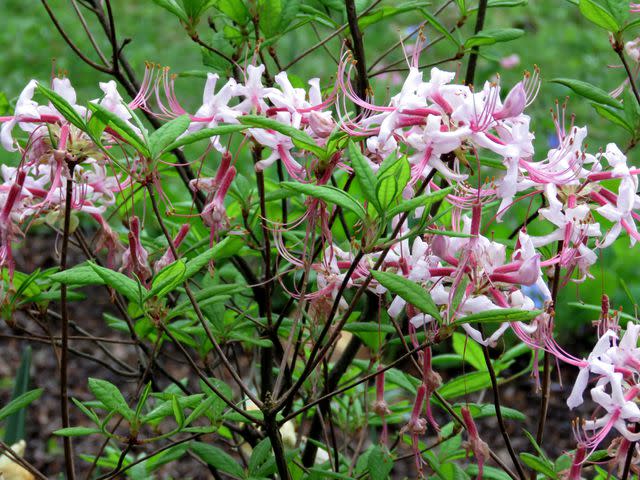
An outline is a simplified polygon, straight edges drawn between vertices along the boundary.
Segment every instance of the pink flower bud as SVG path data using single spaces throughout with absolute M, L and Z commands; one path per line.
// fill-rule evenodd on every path
M 494 112 L 493 117 L 497 120 L 501 120 L 507 118 L 513 118 L 523 113 L 527 101 L 527 97 L 523 82 L 519 82 L 508 94 L 501 110 Z

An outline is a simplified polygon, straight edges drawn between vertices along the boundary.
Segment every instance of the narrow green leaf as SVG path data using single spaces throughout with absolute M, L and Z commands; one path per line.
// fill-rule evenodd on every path
M 597 103 L 607 105 L 619 109 L 623 108 L 622 104 L 600 88 L 583 81 L 564 78 L 557 78 L 549 81 L 557 83 L 567 86 L 576 93 Z
M 386 324 L 382 324 L 367 322 L 351 322 L 344 326 L 343 330 L 353 333 L 376 333 L 380 332 L 383 334 L 391 333 L 395 333 L 395 329 L 392 325 Z
M 148 148 L 128 123 L 115 114 L 104 107 L 95 103 L 89 103 L 88 108 L 93 112 L 93 116 L 95 116 L 100 120 L 117 135 L 143 155 L 148 158 L 151 156 Z M 93 139 L 97 141 L 100 139 Z
M 185 420 L 184 413 L 181 406 L 178 402 L 178 397 L 174 394 L 171 399 L 171 404 L 174 418 L 179 428 L 183 427 Z
M 524 35 L 524 30 L 513 28 L 506 28 L 504 29 L 491 29 L 483 30 L 474 35 L 466 40 L 464 45 L 467 49 L 478 46 L 493 45 L 491 44 L 506 42 L 514 40 Z
M 519 454 L 521 460 L 529 467 L 535 471 L 543 474 L 546 478 L 555 479 L 559 478 L 553 468 L 553 464 L 540 458 L 525 452 Z
M 43 392 L 43 388 L 38 388 L 24 393 L 13 399 L 6 405 L 0 409 L 0 421 L 11 415 L 24 408 L 36 400 L 41 396 Z
M 174 0 L 151 0 L 156 4 L 170 12 L 177 17 L 182 21 L 189 24 L 189 19 L 186 13 L 178 3 Z
M 515 7 L 524 6 L 528 4 L 528 0 L 489 0 L 487 7 L 490 8 L 510 8 Z
M 191 451 L 209 465 L 214 467 L 222 472 L 232 475 L 238 478 L 245 478 L 244 472 L 237 460 L 232 457 L 221 449 L 209 444 L 198 442 L 193 442 L 189 447 Z
M 191 424 L 191 423 L 207 413 L 218 400 L 215 396 L 210 396 L 203 401 L 198 404 L 196 408 L 192 411 L 186 419 L 184 423 L 185 427 Z
M 446 399 L 454 398 L 484 389 L 491 385 L 491 379 L 489 375 L 486 371 L 479 371 L 458 376 L 439 387 L 438 392 Z
M 351 164 L 356 174 L 355 178 L 366 199 L 370 202 L 379 213 L 383 213 L 376 195 L 377 179 L 372 169 L 368 163 L 365 157 L 354 142 L 349 142 L 348 150 L 351 161 Z
M 463 357 L 465 361 L 472 365 L 475 369 L 480 371 L 487 370 L 482 349 L 475 341 L 469 340 L 467 336 L 457 332 L 454 332 L 453 337 L 453 345 L 454 351 Z
M 30 373 L 32 350 L 30 346 L 26 346 L 22 351 L 20 364 L 15 376 L 14 386 L 12 393 L 11 400 L 16 399 L 28 392 L 30 377 Z M 26 418 L 26 408 L 22 408 L 8 417 L 5 430 L 4 439 L 5 443 L 11 445 L 21 440 L 26 438 L 25 434 Z
M 243 244 L 242 238 L 235 236 L 229 236 L 201 254 L 192 259 L 187 262 L 183 280 L 185 281 L 192 277 L 205 267 L 209 262 L 223 259 L 233 255 L 240 249 Z
M 221 125 L 216 127 L 202 129 L 192 133 L 185 135 L 171 143 L 164 148 L 164 151 L 171 151 L 176 149 L 196 142 L 205 139 L 210 139 L 211 137 L 228 134 L 239 132 L 248 128 L 244 125 Z
M 407 279 L 402 276 L 388 272 L 372 271 L 371 274 L 380 284 L 386 288 L 393 294 L 398 295 L 407 302 L 423 312 L 429 314 L 440 322 L 442 319 L 439 310 L 431 296 L 422 286 Z
M 162 269 L 152 280 L 151 288 L 142 300 L 145 301 L 156 296 L 162 298 L 175 289 L 179 285 L 183 283 L 186 270 L 186 264 L 184 259 L 179 259 Z
M 158 158 L 166 149 L 170 145 L 181 135 L 186 131 L 190 124 L 190 117 L 187 115 L 182 115 L 164 124 L 160 128 L 153 132 L 149 138 L 149 148 L 152 158 Z
M 140 290 L 139 285 L 137 282 L 123 274 L 110 269 L 99 266 L 89 261 L 89 265 L 93 270 L 103 281 L 107 285 L 130 300 L 136 302 L 140 301 Z
M 133 420 L 135 413 L 134 411 L 130 409 L 126 401 L 117 387 L 109 382 L 101 379 L 89 378 L 88 382 L 90 390 L 96 398 L 98 400 L 102 403 L 109 412 L 115 412 L 121 415 L 129 421 Z
M 579 5 L 579 9 L 583 16 L 596 25 L 610 32 L 615 33 L 619 31 L 620 27 L 614 16 L 606 9 L 601 5 L 593 0 L 580 0 Z
M 376 195 L 380 206 L 383 211 L 386 211 L 397 199 L 401 198 L 402 192 L 410 178 L 410 167 L 406 157 L 403 157 L 388 165 L 384 170 L 379 171 L 377 177 Z
M 135 419 L 139 419 L 141 415 L 143 409 L 151 392 L 152 387 L 152 383 L 150 380 L 146 385 L 138 402 L 135 411 Z
M 85 130 L 86 126 L 84 121 L 80 115 L 76 111 L 71 104 L 70 104 L 60 95 L 54 91 L 38 83 L 37 88 L 38 92 L 44 95 L 58 111 L 67 121 L 81 130 Z
M 321 186 L 294 182 L 281 182 L 280 185 L 288 189 L 296 191 L 305 195 L 320 199 L 331 204 L 337 205 L 344 209 L 355 213 L 363 221 L 366 217 L 366 213 L 364 209 L 352 196 L 340 189 L 325 185 Z
M 51 280 L 68 285 L 84 286 L 91 285 L 104 285 L 105 283 L 101 276 L 96 273 L 93 268 L 86 264 L 84 265 L 79 265 L 72 268 L 54 274 L 50 276 Z
M 434 16 L 425 9 L 423 9 L 422 13 L 425 17 L 428 23 L 431 24 L 434 29 L 443 35 L 457 47 L 459 47 L 459 43 L 453 36 L 445 26 Z
M 453 187 L 448 187 L 440 190 L 415 197 L 409 200 L 403 201 L 398 205 L 390 209 L 387 213 L 388 217 L 392 217 L 403 212 L 415 210 L 416 208 L 423 207 L 427 209 L 433 204 L 442 200 L 453 191 Z
M 58 436 L 69 437 L 85 436 L 93 434 L 100 434 L 103 432 L 99 428 L 89 427 L 69 427 L 54 431 L 53 434 Z
M 592 106 L 601 117 L 627 130 L 632 134 L 634 133 L 634 129 L 620 113 L 615 109 L 608 106 L 592 103 Z
M 323 156 L 325 152 L 322 148 L 317 145 L 313 138 L 301 130 L 282 123 L 275 120 L 256 115 L 243 115 L 238 120 L 243 124 L 252 127 L 275 131 L 291 138 L 295 145 L 299 148 L 310 151 L 319 156 Z
M 507 308 L 503 309 L 494 309 L 475 314 L 468 315 L 455 321 L 451 324 L 454 327 L 468 323 L 500 323 L 505 322 L 528 321 L 533 319 L 543 312 L 540 310 L 524 310 L 517 308 Z

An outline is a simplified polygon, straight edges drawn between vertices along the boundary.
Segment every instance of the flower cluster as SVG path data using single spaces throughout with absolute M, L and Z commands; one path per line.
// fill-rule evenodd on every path
M 208 74 L 201 106 L 192 114 L 182 107 L 174 90 L 174 80 L 165 69 L 149 66 L 140 93 L 128 104 L 119 94 L 114 82 L 100 84 L 103 95 L 92 102 L 144 137 L 144 127 L 134 116 L 138 108 L 161 119 L 189 118 L 183 136 L 225 125 L 243 125 L 243 117 L 259 117 L 271 123 L 252 123 L 238 130 L 257 152 L 267 151 L 265 158 L 255 158 L 254 168 L 261 173 L 279 162 L 294 183 L 324 187 L 336 172 L 354 173 L 353 157 L 338 147 L 324 159 L 296 143 L 296 131 L 320 150 L 342 134 L 363 139 L 362 155 L 373 176 L 395 162 L 404 162 L 406 174 L 397 175 L 398 203 L 438 192 L 449 210 L 437 223 L 423 204 L 403 211 L 378 226 L 378 232 L 393 231 L 386 248 L 374 246 L 381 236 L 370 235 L 373 228 L 364 220 L 357 226 L 364 240 L 346 247 L 333 241 L 330 203 L 317 197 L 307 200 L 307 211 L 300 218 L 273 229 L 276 249 L 293 270 L 314 271 L 309 292 L 293 292 L 294 297 L 307 299 L 320 317 L 350 308 L 343 291 L 367 288 L 374 295 L 385 296 L 388 288 L 372 279 L 374 270 L 395 274 L 424 287 L 437 310 L 427 313 L 395 293 L 386 311 L 394 320 L 407 313 L 409 333 L 417 350 L 416 330 L 421 329 L 434 333 L 468 315 L 503 309 L 545 311 L 530 323 L 504 321 L 487 336 L 467 322 L 460 323 L 469 337 L 485 347 L 493 347 L 510 327 L 521 340 L 581 369 L 568 403 L 572 408 L 580 405 L 591 374 L 599 378 L 590 395 L 606 412 L 600 418 L 584 423 L 583 443 L 592 450 L 615 428 L 628 442 L 640 439 L 630 424 L 640 421 L 640 411 L 635 403 L 640 360 L 637 342 L 639 328 L 630 322 L 621 340 L 616 329 L 605 329 L 589 359 L 580 360 L 564 352 L 553 340 L 553 317 L 549 270 L 554 271 L 553 282 L 585 281 L 600 252 L 626 232 L 633 246 L 640 237 L 636 224 L 640 199 L 637 194 L 639 170 L 629 166 L 625 154 L 613 143 L 603 151 L 588 153 L 585 144 L 587 129 L 566 118 L 564 106 L 558 106 L 553 116 L 558 145 L 540 155 L 534 151 L 530 117 L 523 112 L 539 93 L 540 81 L 537 69 L 503 95 L 499 82 L 486 82 L 481 88 L 455 83 L 456 74 L 433 68 L 426 81 L 415 60 L 399 93 L 383 105 L 358 97 L 351 86 L 352 64 L 347 53 L 340 62 L 337 84 L 323 93 L 318 78 L 310 81 L 308 90 L 294 87 L 285 72 L 275 75 L 275 86 L 263 86 L 264 66 L 247 66 L 243 84 L 231 78 L 217 90 L 219 75 Z M 52 104 L 40 105 L 33 100 L 38 83 L 31 80 L 18 99 L 14 115 L 1 118 L 0 138 L 5 149 L 22 154 L 17 168 L 2 166 L 3 185 L 0 189 L 0 265 L 13 269 L 12 243 L 33 221 L 60 222 L 66 203 L 76 212 L 85 212 L 98 222 L 100 232 L 95 247 L 108 249 L 111 263 L 148 286 L 153 274 L 176 259 L 170 249 L 153 266 L 140 238 L 144 222 L 132 211 L 123 240 L 109 225 L 105 213 L 121 193 L 159 181 L 153 162 L 139 151 L 121 164 L 114 163 L 112 151 L 128 152 L 127 139 L 109 127 L 96 134 L 83 131 Z M 237 175 L 238 149 L 212 132 L 209 147 L 221 158 L 214 177 L 197 176 L 188 186 L 206 199 L 199 216 L 211 233 L 211 243 L 236 223 L 226 213 L 227 195 Z M 428 401 L 441 380 L 431 367 L 431 349 L 421 349 L 423 376 L 406 431 L 411 435 L 416 452 L 418 439 L 429 427 L 438 429 Z M 516 245 L 489 237 L 486 230 L 492 220 L 502 221 L 520 200 L 538 198 L 544 203 L 535 222 L 532 218 L 515 231 Z M 315 238 L 319 226 L 320 259 L 308 261 L 308 244 L 303 255 L 293 253 L 282 230 L 300 227 L 307 219 L 305 239 Z M 74 114 L 88 123 L 93 110 L 80 105 L 68 79 L 54 78 L 51 90 L 70 104 Z M 484 460 L 488 455 L 468 411 L 462 413 L 470 434 L 469 449 Z M 389 413 L 381 381 L 375 410 L 383 417 Z M 176 249 L 190 231 L 185 224 L 173 242 Z M 489 167 L 493 178 L 472 184 Z M 346 108 L 349 101 L 358 106 L 357 117 Z M 17 126 L 25 135 L 13 137 Z

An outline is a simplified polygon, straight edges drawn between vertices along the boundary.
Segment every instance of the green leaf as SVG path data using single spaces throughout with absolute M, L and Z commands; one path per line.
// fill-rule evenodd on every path
M 365 29 L 369 26 L 406 12 L 415 12 L 420 6 L 424 6 L 424 3 L 420 2 L 409 2 L 409 5 L 395 6 L 384 5 L 376 9 L 361 17 L 358 21 L 358 25 L 361 30 Z
M 490 45 L 497 43 L 512 41 L 524 35 L 524 30 L 513 28 L 506 28 L 504 29 L 491 29 L 483 30 L 474 35 L 466 40 L 464 45 L 467 49 L 475 47 Z
M 494 309 L 466 316 L 455 321 L 451 325 L 454 327 L 467 323 L 500 323 L 505 322 L 528 321 L 536 317 L 543 312 L 539 310 L 524 310 L 517 308 L 506 308 L 504 309 Z
M 557 83 L 567 86 L 576 93 L 597 103 L 607 105 L 619 109 L 623 108 L 622 104 L 600 88 L 583 81 L 564 78 L 557 78 L 549 81 Z
M 152 280 L 151 288 L 142 300 L 145 301 L 155 296 L 162 298 L 172 291 L 183 282 L 186 271 L 186 264 L 184 259 L 180 259 L 162 269 Z
M 165 9 L 170 12 L 176 16 L 182 21 L 189 24 L 189 19 L 186 13 L 178 3 L 174 0 L 153 0 L 154 3 Z
M 609 12 L 613 15 L 619 25 L 623 25 L 628 19 L 630 14 L 629 1 L 627 0 L 606 0 L 605 2 Z
M 351 322 L 344 326 L 343 330 L 353 333 L 376 333 L 380 332 L 384 334 L 391 333 L 395 333 L 395 328 L 391 325 L 385 324 L 381 324 L 370 322 Z
M 130 300 L 136 302 L 140 301 L 140 288 L 137 282 L 123 274 L 110 269 L 99 266 L 89 261 L 89 265 L 93 270 L 103 281 L 107 285 Z
M 105 283 L 102 277 L 95 272 L 93 268 L 86 264 L 84 265 L 79 265 L 72 268 L 54 274 L 50 276 L 51 280 L 68 285 L 84 286 L 91 285 L 104 285 Z
M 233 255 L 240 249 L 243 244 L 242 238 L 235 236 L 228 236 L 228 237 L 194 258 L 190 260 L 186 263 L 186 267 L 183 279 L 185 281 L 191 278 L 206 266 L 211 261 L 216 261 Z
M 185 420 L 184 413 L 178 401 L 178 395 L 173 395 L 171 399 L 172 413 L 173 411 L 174 418 L 179 428 L 183 427 Z
M 438 392 L 446 399 L 454 398 L 487 388 L 491 385 L 491 379 L 489 375 L 486 371 L 479 371 L 458 376 L 439 387 Z
M 387 217 L 392 217 L 400 213 L 414 210 L 420 207 L 428 208 L 433 204 L 442 200 L 450 193 L 453 191 L 453 187 L 449 187 L 433 192 L 421 195 L 405 201 L 402 201 L 399 205 L 392 208 L 387 212 Z
M 410 167 L 406 157 L 402 157 L 391 164 L 383 171 L 378 171 L 378 181 L 376 189 L 376 195 L 381 209 L 385 211 L 399 198 L 401 198 L 402 192 L 406 186 L 410 178 Z
M 298 148 L 310 151 L 320 157 L 324 156 L 325 150 L 318 146 L 312 137 L 307 134 L 303 131 L 293 127 L 271 119 L 256 115 L 243 115 L 237 119 L 243 124 L 252 127 L 275 131 L 291 138 L 293 142 Z
M 627 130 L 632 134 L 634 133 L 633 127 L 629 124 L 625 118 L 615 109 L 606 105 L 602 105 L 594 103 L 591 103 L 592 106 L 601 117 Z
M 465 0 L 455 0 L 456 3 L 460 12 L 461 16 L 466 16 L 466 12 L 467 12 L 466 8 L 466 4 Z
M 158 404 L 150 411 L 141 418 L 144 423 L 151 423 L 153 424 L 160 420 L 173 414 L 175 415 L 175 409 L 179 407 L 182 411 L 188 408 L 195 408 L 202 403 L 204 396 L 203 394 L 197 394 L 186 396 L 179 396 L 172 394 L 170 398 Z M 173 404 L 177 402 L 177 407 Z
M 423 9 L 422 12 L 423 16 L 426 18 L 427 22 L 431 24 L 436 31 L 443 35 L 457 47 L 459 47 L 459 43 L 453 36 L 449 31 L 437 18 L 427 11 Z
M 128 123 L 115 114 L 104 107 L 95 103 L 89 103 L 88 107 L 93 113 L 92 118 L 95 117 L 101 121 L 115 133 L 119 137 L 134 148 L 144 156 L 148 158 L 151 156 L 148 148 Z M 94 138 L 95 142 L 100 139 Z
M 62 116 L 73 125 L 84 131 L 86 128 L 85 122 L 69 102 L 68 102 L 60 95 L 54 91 L 38 83 L 37 88 L 38 92 L 45 96 Z
M 210 396 L 203 401 L 198 404 L 196 408 L 192 411 L 186 419 L 184 423 L 185 427 L 189 425 L 196 420 L 208 412 L 212 407 L 219 399 L 213 396 Z
M 253 451 L 249 460 L 249 473 L 253 476 L 258 476 L 262 468 L 269 458 L 271 454 L 271 444 L 269 438 L 265 438 L 257 444 Z
M 204 12 L 216 3 L 216 0 L 181 0 L 184 10 L 190 20 L 190 25 L 195 26 Z
M 60 299 L 60 292 L 59 288 L 54 290 L 50 290 L 27 298 L 19 302 L 19 305 L 25 305 L 31 303 L 39 303 L 43 302 L 56 301 Z M 73 302 L 76 301 L 80 301 L 86 299 L 86 295 L 85 294 L 69 290 L 67 292 L 67 301 Z
M 41 293 L 41 289 L 35 281 L 40 276 L 40 270 L 39 269 L 28 275 L 19 271 L 14 271 L 13 278 L 13 287 L 15 290 L 15 297 L 19 297 L 21 295 L 28 297 L 32 297 Z M 2 270 L 2 277 L 6 285 L 5 289 L 10 287 L 11 281 L 7 267 Z
M 216 127 L 202 129 L 192 133 L 187 134 L 168 145 L 164 149 L 164 151 L 171 151 L 176 149 L 196 142 L 205 139 L 210 139 L 211 137 L 239 132 L 245 130 L 247 127 L 243 125 L 221 125 Z
M 470 411 L 474 419 L 492 417 L 496 416 L 495 404 L 478 404 L 465 402 L 464 404 L 457 404 L 452 407 L 460 414 L 459 410 L 462 406 L 466 406 Z M 523 422 L 527 420 L 527 416 L 518 410 L 503 406 L 501 406 L 500 410 L 504 418 L 512 419 Z
M 596 25 L 610 32 L 615 33 L 620 31 L 620 27 L 614 16 L 605 8 L 593 0 L 580 0 L 579 9 L 583 16 Z
M 149 148 L 152 158 L 156 159 L 181 135 L 186 131 L 190 124 L 190 117 L 187 115 L 182 115 L 164 124 L 160 128 L 153 132 L 149 138 Z
M 18 398 L 28 392 L 30 377 L 30 373 L 32 350 L 30 346 L 25 346 L 22 352 L 20 364 L 15 376 L 15 380 L 11 398 L 13 400 Z M 22 408 L 9 416 L 6 424 L 4 438 L 5 443 L 11 445 L 21 440 L 26 438 L 25 434 L 26 416 L 26 408 Z
M 90 390 L 96 398 L 96 399 L 100 401 L 109 412 L 115 412 L 121 415 L 129 421 L 133 420 L 135 413 L 134 411 L 130 409 L 126 401 L 117 387 L 109 382 L 101 379 L 89 378 L 88 382 Z
M 573 307 L 584 310 L 601 313 L 601 306 L 595 305 L 586 304 L 579 302 L 567 302 L 567 305 Z M 622 312 L 618 313 L 620 319 L 636 322 L 636 318 L 632 315 Z
M 232 457 L 223 450 L 212 445 L 200 442 L 193 442 L 189 447 L 191 451 L 209 465 L 210 465 L 223 472 L 239 478 L 245 478 L 244 472 L 237 460 Z
M 245 25 L 250 20 L 250 16 L 244 0 L 219 0 L 215 6 L 216 8 L 234 21 L 240 25 Z
M 453 337 L 453 345 L 454 351 L 463 357 L 465 361 L 472 365 L 475 369 L 480 371 L 487 370 L 482 349 L 475 341 L 469 340 L 467 336 L 457 332 L 454 332 Z
M 316 198 L 320 199 L 328 203 L 339 206 L 344 210 L 348 210 L 356 214 L 361 220 L 365 220 L 366 214 L 364 209 L 352 196 L 340 189 L 330 186 L 325 185 L 321 186 L 294 182 L 281 182 L 280 185 L 288 189 Z
M 508 8 L 513 7 L 524 6 L 528 4 L 528 0 L 489 0 L 487 7 L 490 8 Z
M 385 480 L 389 478 L 389 474 L 393 468 L 394 463 L 393 459 L 387 450 L 377 445 L 371 449 L 369 453 L 367 463 L 369 473 L 371 480 Z
M 43 392 L 43 388 L 39 388 L 27 392 L 18 396 L 10 401 L 7 405 L 0 409 L 0 421 L 26 407 L 41 396 Z
M 383 213 L 376 194 L 377 179 L 365 156 L 361 152 L 357 145 L 353 142 L 349 142 L 348 148 L 351 164 L 356 174 L 355 178 L 366 199 L 370 202 L 379 213 Z
M 439 321 L 443 320 L 439 311 L 431 296 L 422 286 L 407 279 L 400 275 L 387 272 L 375 271 L 371 271 L 372 276 L 383 286 L 389 290 L 393 294 L 398 295 L 407 302 L 425 313 L 430 315 Z
M 150 380 L 146 385 L 137 403 L 135 411 L 135 418 L 138 419 L 141 417 L 142 410 L 146 403 L 149 396 L 151 392 L 152 387 L 152 383 Z
M 99 428 L 91 427 L 67 427 L 69 428 L 64 428 L 54 431 L 53 434 L 58 436 L 69 437 L 85 436 L 93 434 L 100 434 L 103 432 Z
M 259 24 L 260 30 L 264 33 L 267 38 L 273 37 L 279 33 L 280 19 L 283 9 L 282 0 L 258 0 L 258 6 Z
M 521 460 L 529 467 L 535 471 L 543 474 L 546 478 L 557 479 L 558 477 L 555 471 L 554 472 L 553 464 L 529 453 L 523 452 L 519 454 Z
M 4 92 L 0 92 L 0 116 L 3 116 L 9 114 L 10 110 L 10 105 L 5 93 Z
M 487 465 L 484 465 L 482 478 L 486 480 L 511 480 L 511 477 L 505 472 L 498 468 Z M 467 467 L 466 471 L 471 477 L 476 478 L 479 472 L 477 464 L 471 464 Z

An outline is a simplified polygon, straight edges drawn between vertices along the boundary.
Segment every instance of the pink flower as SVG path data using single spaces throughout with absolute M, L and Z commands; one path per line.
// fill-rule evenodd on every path
M 468 439 L 465 445 L 467 452 L 472 452 L 478 465 L 478 474 L 476 478 L 480 480 L 483 478 L 484 465 L 487 459 L 490 458 L 490 451 L 488 445 L 480 437 L 477 427 L 469 410 L 466 406 L 462 406 L 461 412 L 466 429 Z
M 137 216 L 132 216 L 130 220 L 129 241 L 129 247 L 124 253 L 122 257 L 122 270 L 126 271 L 131 276 L 140 280 L 145 286 L 152 275 L 152 272 L 148 265 L 148 254 L 146 250 L 142 245 L 140 238 L 140 223 Z
M 520 65 L 521 60 L 520 59 L 519 55 L 514 53 L 505 57 L 501 58 L 499 62 L 501 67 L 505 69 L 512 69 Z

